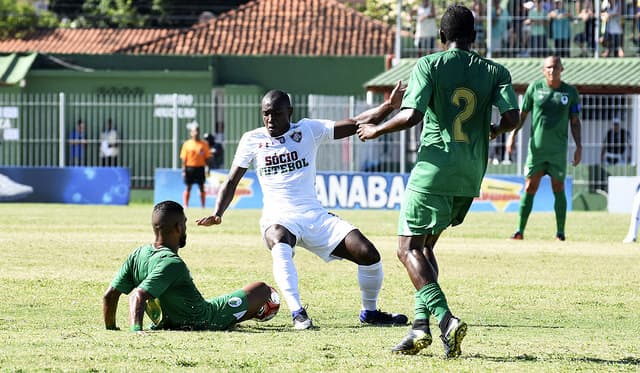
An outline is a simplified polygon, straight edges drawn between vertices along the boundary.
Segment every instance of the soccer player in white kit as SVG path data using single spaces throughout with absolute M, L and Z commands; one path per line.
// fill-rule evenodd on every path
M 623 241 L 623 243 L 631 243 L 636 242 L 638 230 L 640 222 L 640 185 L 638 185 L 633 201 L 632 207 L 632 211 L 629 225 L 628 232 L 626 236 Z
M 301 302 L 298 287 L 298 274 L 293 261 L 294 249 L 296 245 L 306 248 L 327 262 L 336 259 L 346 259 L 358 264 L 358 280 L 361 292 L 362 308 L 359 319 L 362 323 L 377 325 L 404 325 L 409 321 L 405 315 L 382 312 L 377 307 L 377 299 L 382 285 L 383 275 L 380 255 L 376 248 L 356 227 L 327 211 L 318 200 L 315 192 L 316 156 L 319 145 L 324 142 L 349 136 L 355 134 L 358 123 L 378 123 L 394 110 L 399 108 L 404 91 L 400 81 L 384 103 L 353 118 L 338 121 L 303 119 L 296 123 L 291 123 L 292 107 L 289 97 L 284 91 L 270 90 L 263 98 L 261 107 L 264 126 L 247 132 L 241 138 L 227 179 L 220 189 L 213 215 L 197 220 L 197 224 L 207 226 L 220 224 L 224 213 L 232 200 L 236 187 L 248 168 L 253 162 L 263 194 L 263 210 L 260 225 L 262 235 L 272 255 L 274 277 L 292 314 L 294 328 L 300 330 L 314 326 Z

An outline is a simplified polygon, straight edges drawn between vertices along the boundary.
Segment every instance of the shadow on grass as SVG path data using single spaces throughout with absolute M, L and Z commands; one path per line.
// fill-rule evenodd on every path
M 496 324 L 469 324 L 469 326 L 479 327 L 494 328 L 523 328 L 546 329 L 564 329 L 564 327 L 563 326 L 559 326 L 537 325 L 516 325 Z
M 563 361 L 580 362 L 611 365 L 609 364 L 640 366 L 640 358 L 636 357 L 627 357 L 615 360 L 605 359 L 594 357 L 580 356 L 572 357 L 560 355 L 556 355 L 540 357 L 526 354 L 522 355 L 501 357 L 495 356 L 490 356 L 479 354 L 462 356 L 462 358 L 471 359 L 479 359 L 487 361 L 500 362 L 512 362 L 535 361 L 547 361 L 554 360 Z

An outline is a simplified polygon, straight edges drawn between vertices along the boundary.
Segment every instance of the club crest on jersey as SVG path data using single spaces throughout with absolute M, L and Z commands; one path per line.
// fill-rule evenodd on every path
M 561 99 L 561 103 L 566 106 L 569 101 L 569 99 L 567 95 L 562 95 Z
M 281 137 L 277 137 L 276 139 L 280 144 L 284 144 L 285 143 L 285 139 L 284 136 L 279 136 Z
M 290 136 L 294 141 L 299 143 L 301 141 L 302 137 L 302 133 L 299 131 L 294 131 Z

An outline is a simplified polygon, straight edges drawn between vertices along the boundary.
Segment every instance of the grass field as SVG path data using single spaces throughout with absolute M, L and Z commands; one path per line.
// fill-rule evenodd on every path
M 444 232 L 437 249 L 441 269 L 440 281 L 453 311 L 470 325 L 460 359 L 442 360 L 442 345 L 434 332 L 434 344 L 417 356 L 394 356 L 389 349 L 405 335 L 407 327 L 379 328 L 358 325 L 359 295 L 356 279 L 356 266 L 348 262 L 325 263 L 299 248 L 295 258 L 300 275 L 302 299 L 319 329 L 294 332 L 285 304 L 274 320 L 266 323 L 246 322 L 229 332 L 152 332 L 137 336 L 127 331 L 127 297 L 121 297 L 117 319 L 122 331 L 104 331 L 101 315 L 101 297 L 122 260 L 135 246 L 152 241 L 150 222 L 151 204 L 120 207 L 37 204 L 0 204 L 0 244 L 4 251 L 0 265 L 0 371 L 300 371 L 370 371 L 374 372 L 443 371 L 563 372 L 586 371 L 640 371 L 640 246 L 620 243 L 626 231 L 629 216 L 581 212 L 568 214 L 567 242 L 554 241 L 554 214 L 532 214 L 524 242 L 507 241 L 518 219 L 515 214 L 473 213 L 463 225 Z M 194 220 L 209 212 L 201 209 L 188 209 L 189 241 L 181 253 L 191 270 L 193 278 L 205 297 L 226 293 L 256 279 L 272 283 L 270 254 L 263 246 L 257 230 L 258 211 L 230 210 L 221 226 L 206 228 L 195 226 Z M 395 256 L 395 212 L 345 211 L 338 212 L 356 225 L 380 248 L 386 274 L 380 302 L 382 309 L 412 315 L 413 292 L 404 269 Z

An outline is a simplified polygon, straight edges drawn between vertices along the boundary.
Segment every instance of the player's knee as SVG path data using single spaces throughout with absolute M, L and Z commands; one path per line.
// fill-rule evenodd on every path
M 396 253 L 398 259 L 403 263 L 405 263 L 409 254 L 409 250 L 405 247 L 401 246 L 397 248 Z

